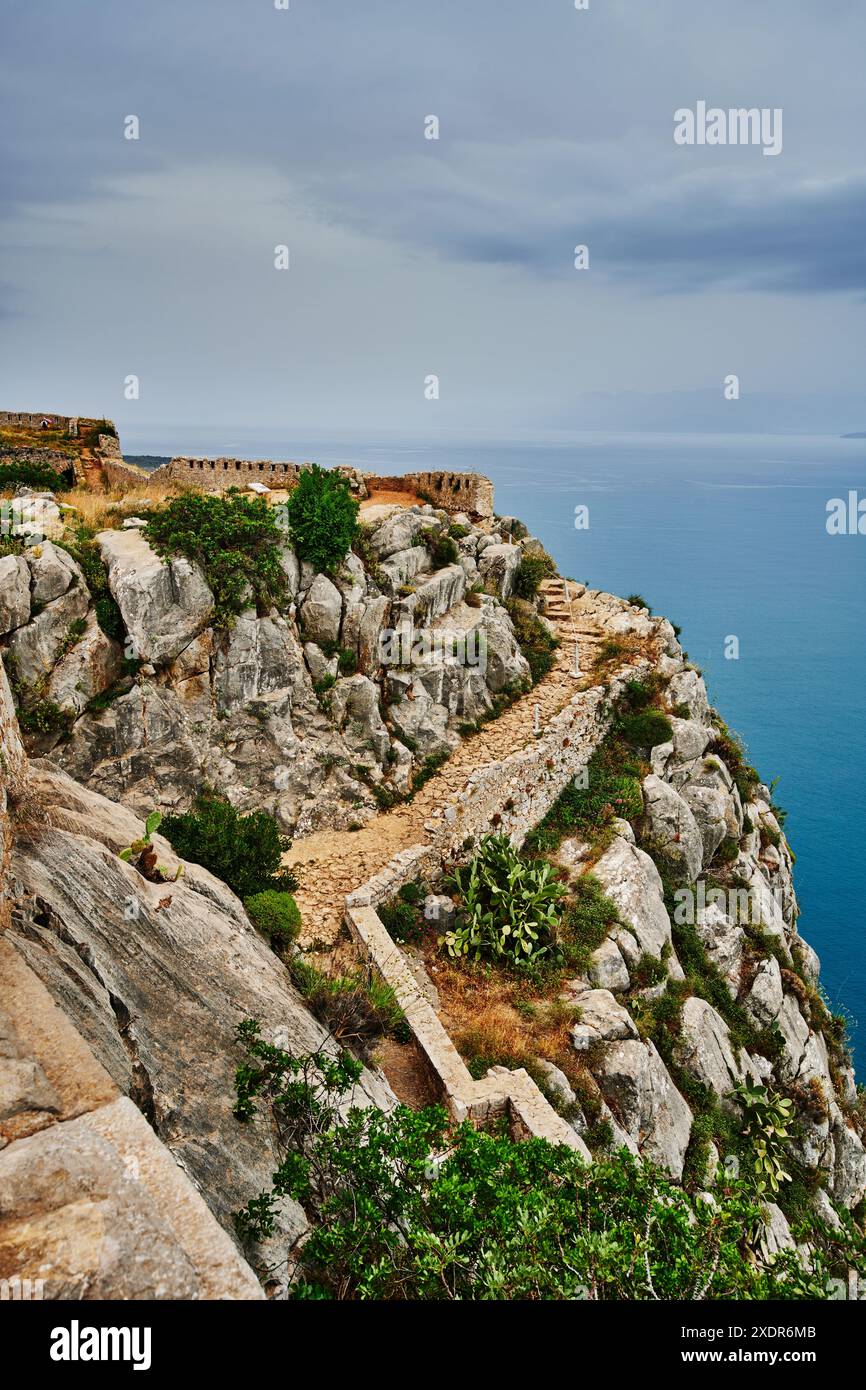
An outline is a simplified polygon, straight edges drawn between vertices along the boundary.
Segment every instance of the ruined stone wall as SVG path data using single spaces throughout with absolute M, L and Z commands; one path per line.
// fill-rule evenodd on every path
M 216 459 L 194 458 L 179 456 L 154 471 L 150 476 L 157 482 L 173 481 L 205 491 L 222 491 L 234 486 L 243 487 L 252 482 L 258 482 L 270 488 L 290 488 L 295 486 L 303 468 L 295 463 L 266 460 L 246 460 L 221 457 Z
M 488 518 L 493 516 L 493 483 L 481 474 L 444 471 L 412 472 L 395 477 L 384 475 L 365 475 L 368 487 L 372 490 L 380 488 L 395 491 L 413 492 L 422 496 L 434 505 L 451 513 L 465 512 L 476 518 Z
M 419 472 L 396 476 L 376 475 L 345 467 L 334 470 L 347 477 L 357 493 L 362 496 L 378 489 L 421 495 L 433 504 L 451 513 L 465 512 L 475 517 L 485 518 L 493 516 L 493 486 L 489 479 L 473 473 Z M 156 483 L 173 481 L 205 491 L 222 491 L 234 486 L 244 487 L 253 481 L 277 489 L 291 489 L 296 485 L 302 472 L 311 465 L 267 460 L 248 460 L 224 457 L 213 459 L 177 456 L 150 474 Z
M 43 419 L 51 420 L 53 428 L 64 429 L 71 435 L 77 435 L 78 417 L 69 417 L 58 415 L 53 412 L 16 412 L 0 411 L 0 429 L 4 426 L 15 426 L 23 428 L 40 429 Z

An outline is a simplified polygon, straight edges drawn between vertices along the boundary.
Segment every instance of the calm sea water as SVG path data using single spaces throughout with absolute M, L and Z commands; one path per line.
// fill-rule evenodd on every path
M 796 881 L 802 912 L 800 931 L 822 956 L 822 984 L 833 1008 L 848 1013 L 859 1077 L 866 1079 L 866 934 L 861 853 L 866 825 L 866 652 L 863 617 L 866 571 L 866 536 L 828 536 L 825 523 L 827 499 L 866 492 L 866 440 L 769 436 L 633 436 L 583 435 L 570 442 L 473 444 L 342 444 L 324 441 L 257 441 L 253 452 L 240 440 L 198 444 L 202 452 L 351 463 L 386 474 L 437 467 L 480 471 L 494 480 L 497 511 L 520 516 L 545 543 L 564 574 L 617 594 L 641 593 L 655 610 L 679 624 L 690 658 L 703 668 L 712 701 L 740 736 L 765 782 L 779 776 L 775 799 L 789 811 L 786 829 L 797 856 Z M 574 529 L 575 506 L 589 507 L 589 530 Z M 739 638 L 739 660 L 725 659 L 725 640 Z

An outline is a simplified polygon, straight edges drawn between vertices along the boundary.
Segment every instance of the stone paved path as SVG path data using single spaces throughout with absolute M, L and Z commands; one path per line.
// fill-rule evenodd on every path
M 434 810 L 463 788 L 468 778 L 485 764 L 501 760 L 529 743 L 535 738 L 536 706 L 541 729 L 579 691 L 596 683 L 593 668 L 603 631 L 606 605 L 591 591 L 573 595 L 584 586 L 570 584 L 567 603 L 561 578 L 547 581 L 543 590 L 561 642 L 552 670 L 529 692 L 478 732 L 465 738 L 449 759 L 410 801 L 378 815 L 358 831 L 321 831 L 295 842 L 285 861 L 296 868 L 302 885 L 296 895 L 303 922 L 301 945 L 314 946 L 326 955 L 335 947 L 342 926 L 342 899 L 384 866 L 400 850 L 425 841 L 424 825 Z M 575 676 L 575 644 L 578 648 L 581 674 Z

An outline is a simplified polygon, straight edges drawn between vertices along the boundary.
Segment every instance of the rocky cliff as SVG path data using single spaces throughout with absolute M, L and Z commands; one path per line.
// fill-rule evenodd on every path
M 289 593 L 282 611 L 243 611 L 229 631 L 213 626 L 213 596 L 201 571 L 184 558 L 161 560 L 138 528 L 100 533 L 96 541 L 119 619 L 109 632 L 80 564 L 55 540 L 0 559 L 0 642 L 33 749 L 53 754 L 74 778 L 146 815 L 153 808 L 186 809 L 203 782 L 220 787 L 241 809 L 265 808 L 293 833 L 365 820 L 387 798 L 405 794 L 426 759 L 443 757 L 459 743 L 459 727 L 483 719 L 530 680 L 506 607 L 526 544 L 424 505 L 373 507 L 362 513 L 362 540 L 334 576 L 314 572 L 286 545 L 282 557 Z
M 862 1113 L 844 1040 L 820 993 L 818 958 L 800 935 L 790 849 L 769 791 L 745 761 L 668 623 L 622 599 L 554 581 L 544 594 L 511 603 L 545 567 L 541 548 L 510 518 L 471 519 L 411 499 L 364 509 L 360 542 L 334 574 L 317 573 L 283 545 L 287 601 L 264 612 L 250 604 L 230 627 L 217 626 L 206 575 L 186 558 L 159 558 L 137 523 L 100 533 L 85 551 L 57 540 L 10 548 L 0 560 L 0 638 L 10 682 L 0 669 L 0 1008 L 0 1179 L 0 1277 L 13 1276 L 30 1248 L 57 1296 L 256 1297 L 258 1289 L 234 1242 L 232 1213 L 267 1186 L 277 1158 L 276 1137 L 264 1121 L 241 1127 L 232 1113 L 239 1022 L 254 1017 L 268 1040 L 296 1055 L 336 1047 L 235 895 L 203 867 L 181 864 L 166 839 L 153 837 L 163 881 L 152 883 L 119 857 L 154 808 L 186 809 L 204 784 L 223 790 L 239 809 L 265 808 L 297 837 L 305 947 L 346 954 L 345 916 L 360 960 L 394 984 L 438 1099 L 480 1123 L 511 1106 L 514 1133 L 563 1137 L 585 1157 L 622 1144 L 688 1186 L 712 1189 L 730 1160 L 722 1136 L 742 1128 L 746 1107 L 736 1087 L 764 1087 L 793 1105 L 786 1150 L 802 1204 L 831 1229 L 866 1196 Z M 384 926 L 398 889 L 413 882 L 436 926 L 455 912 L 441 882 L 492 827 L 550 857 L 569 894 L 600 893 L 605 931 L 556 999 L 537 998 L 508 1017 L 535 1048 L 534 1022 L 552 1008 L 569 1012 L 570 1027 L 529 1059 L 532 1075 L 495 1066 L 479 1081 L 459 1028 L 461 1008 L 484 1017 L 485 995 L 442 968 L 435 930 L 420 949 L 401 951 Z M 353 1101 L 390 1110 L 406 1054 L 362 1070 Z M 305 1230 L 302 1209 L 286 1199 L 277 1222 L 282 1249 Z M 780 1205 L 767 1200 L 768 1240 L 776 1249 L 795 1242 Z M 569 787 L 606 789 L 577 832 Z M 552 672 L 537 662 L 557 633 L 562 645 Z M 123 1253 L 150 1242 L 154 1255 L 129 1269 Z

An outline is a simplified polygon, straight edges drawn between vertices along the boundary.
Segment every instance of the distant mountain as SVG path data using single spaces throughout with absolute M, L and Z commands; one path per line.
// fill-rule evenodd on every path
M 844 439 L 866 439 L 866 430 L 861 432 L 855 432 L 843 434 L 841 437 Z

